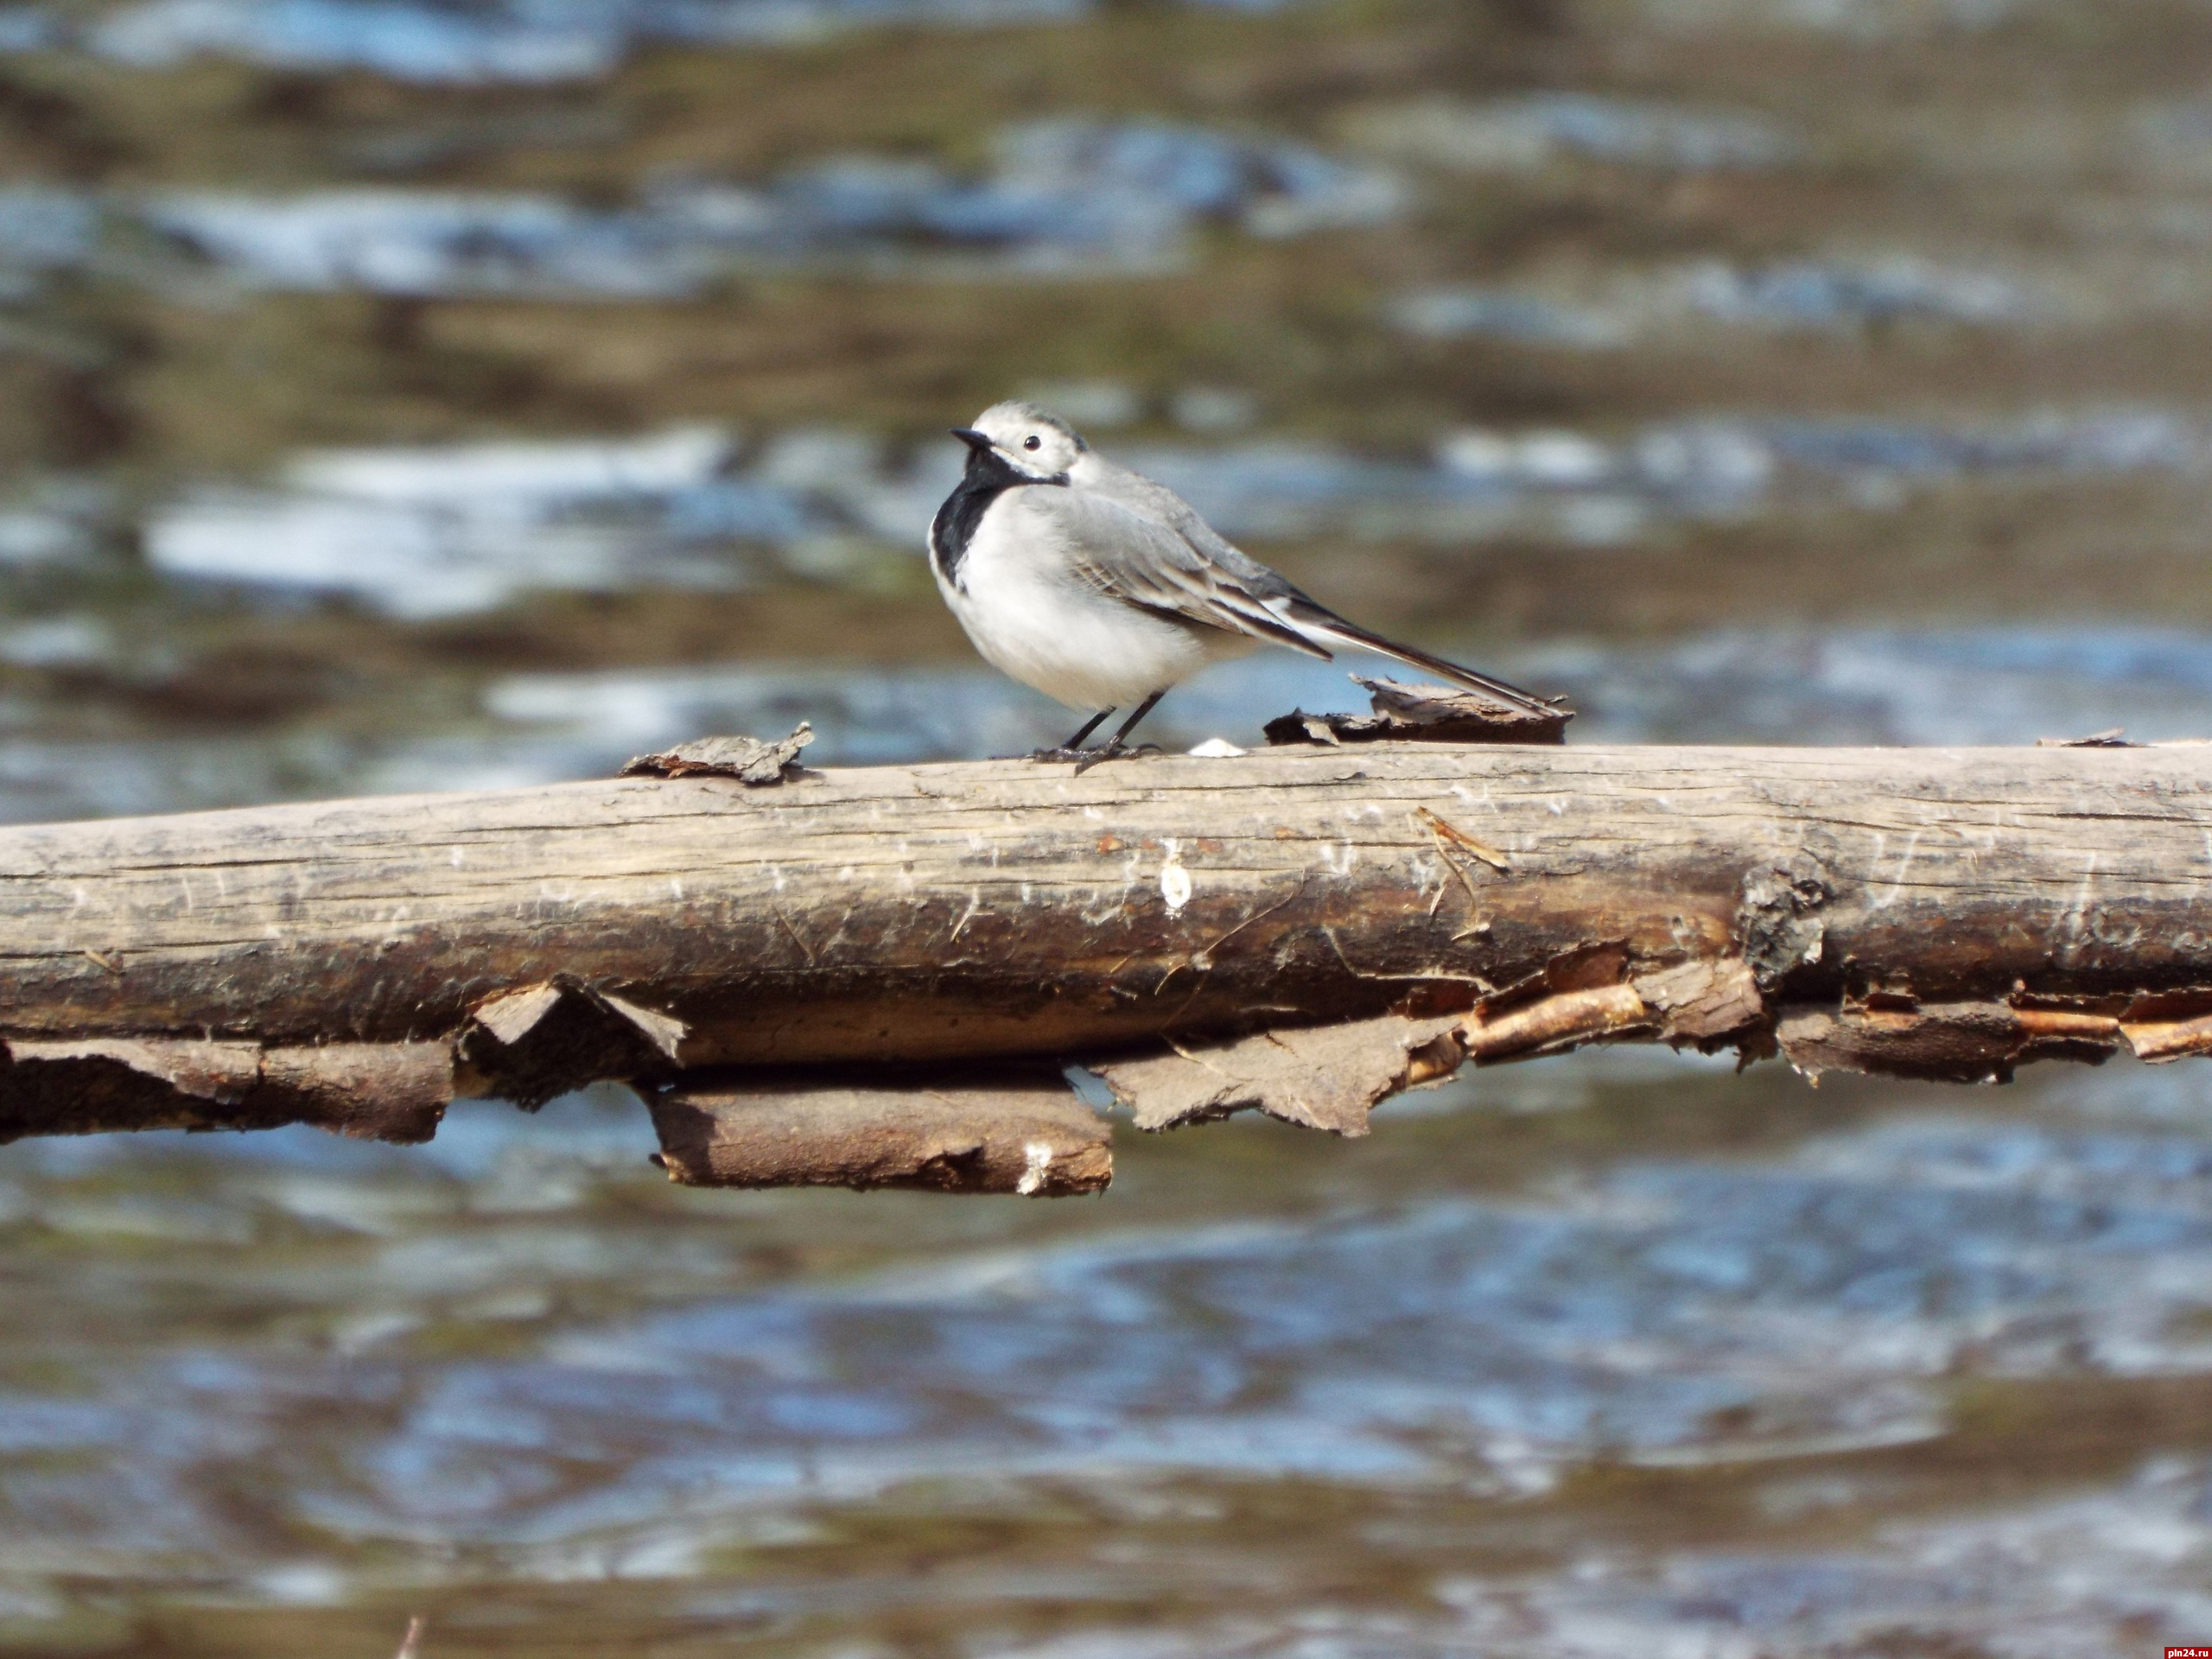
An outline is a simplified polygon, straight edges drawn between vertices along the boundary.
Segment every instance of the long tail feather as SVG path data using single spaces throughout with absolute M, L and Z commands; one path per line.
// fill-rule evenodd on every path
M 1303 632 L 1331 643 L 1373 652 L 1422 670 L 1463 688 L 1503 700 L 1507 705 L 1534 713 L 1555 716 L 1560 712 L 1557 703 L 1495 678 L 1463 667 L 1430 653 L 1384 639 L 1324 610 L 1319 616 L 1297 615 Z

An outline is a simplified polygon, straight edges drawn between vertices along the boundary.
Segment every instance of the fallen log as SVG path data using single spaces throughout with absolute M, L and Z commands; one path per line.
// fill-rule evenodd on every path
M 634 1082 L 655 1105 L 672 1175 L 699 1181 L 910 1183 L 950 1190 L 1089 1191 L 1103 1183 L 1103 1131 L 1086 1143 L 1064 1116 L 1026 1140 L 1005 1126 L 1039 1120 L 1038 1061 L 1090 1066 L 1148 1128 L 1254 1109 L 1353 1135 L 1381 1097 L 1457 1071 L 1602 1041 L 1650 1040 L 1784 1057 L 1799 1066 L 1980 1081 L 2038 1058 L 2170 1059 L 2212 1049 L 2212 747 L 1940 750 L 1574 748 L 1381 741 L 1219 758 L 1143 757 L 1086 772 L 1018 762 L 667 777 L 0 830 L 0 1137 L 137 1127 L 255 1127 L 294 1121 L 397 1140 L 428 1138 L 454 1090 L 535 1103 L 595 1078 Z M 1036 1177 L 1031 1140 L 1076 1175 Z M 823 1136 L 799 1134 L 815 1092 Z

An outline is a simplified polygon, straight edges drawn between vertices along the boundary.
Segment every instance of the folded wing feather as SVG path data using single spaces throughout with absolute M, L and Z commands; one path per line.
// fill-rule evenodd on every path
M 1022 505 L 1067 548 L 1077 578 L 1102 594 L 1154 612 L 1277 643 L 1323 660 L 1334 660 L 1329 645 L 1374 651 L 1528 710 L 1550 714 L 1554 706 L 1516 687 L 1374 633 L 1343 618 L 1223 537 L 1176 493 L 1137 473 L 1092 455 L 1070 486 L 1022 489 Z
M 1119 501 L 1075 487 L 1042 486 L 1021 490 L 1017 508 L 1065 548 L 1075 578 L 1103 595 L 1154 612 L 1230 632 L 1263 638 L 1326 661 L 1332 654 L 1285 619 L 1275 607 L 1302 595 L 1265 567 L 1238 555 L 1255 579 L 1249 581 L 1195 547 L 1173 528 Z

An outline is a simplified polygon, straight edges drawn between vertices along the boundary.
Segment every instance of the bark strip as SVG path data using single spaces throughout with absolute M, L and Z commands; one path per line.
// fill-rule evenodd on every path
M 1110 1126 L 1077 1102 L 1065 1081 L 1055 1076 L 1003 1075 L 986 1080 L 881 1078 L 845 1083 L 798 1074 L 701 1074 L 647 1097 L 670 1179 L 683 1185 L 738 1187 L 820 1185 L 1060 1197 L 1102 1192 L 1111 1179 Z
M 250 1043 L 166 1039 L 102 1039 L 74 1040 L 11 1039 L 0 1046 L 0 1142 L 31 1135 L 161 1128 L 265 1128 L 306 1122 L 352 1137 L 415 1144 L 431 1140 L 454 1092 L 451 1049 L 444 1043 L 359 1044 L 264 1049 Z

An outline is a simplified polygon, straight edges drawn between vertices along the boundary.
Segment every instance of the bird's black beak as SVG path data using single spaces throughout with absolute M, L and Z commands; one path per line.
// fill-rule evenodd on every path
M 950 434 L 974 451 L 980 453 L 990 449 L 993 446 L 993 441 L 987 435 L 973 429 L 950 429 Z

